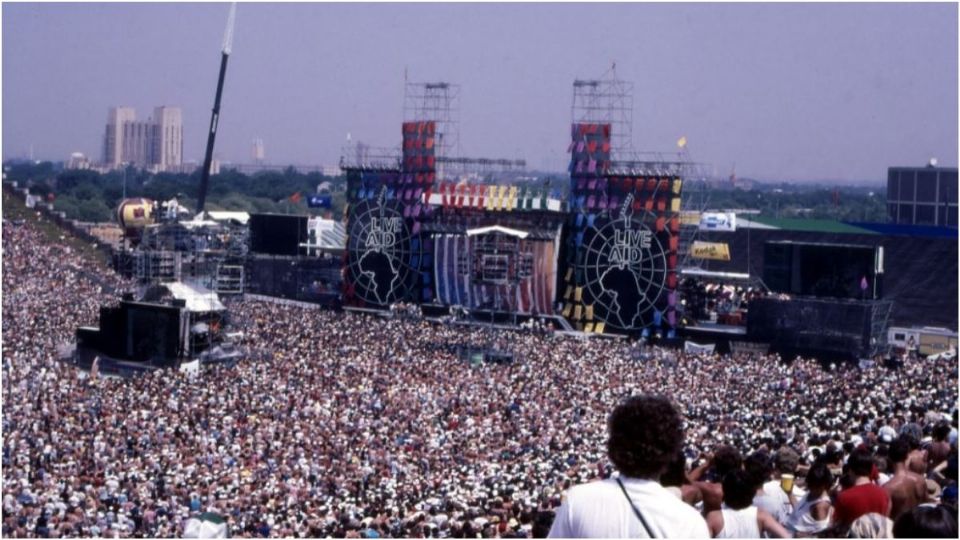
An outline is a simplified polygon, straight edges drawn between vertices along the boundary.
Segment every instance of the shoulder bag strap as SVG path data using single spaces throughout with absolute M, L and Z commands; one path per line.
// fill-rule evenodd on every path
M 634 504 L 619 477 L 615 479 L 635 514 L 644 528 L 649 538 L 657 538 L 643 516 L 639 509 Z

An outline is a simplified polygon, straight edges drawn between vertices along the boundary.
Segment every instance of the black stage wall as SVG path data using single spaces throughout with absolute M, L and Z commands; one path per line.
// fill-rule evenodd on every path
M 780 352 L 801 351 L 818 351 L 836 354 L 844 352 L 858 358 L 869 354 L 871 343 L 871 325 L 873 306 L 872 302 L 846 299 L 824 299 L 798 298 L 783 300 L 771 297 L 751 301 L 748 322 L 748 333 L 754 340 L 773 344 L 774 349 Z
M 295 256 L 302 251 L 298 244 L 306 242 L 308 216 L 302 215 L 262 214 L 251 214 L 249 223 L 250 233 L 250 251 L 256 253 Z
M 774 241 L 816 242 L 884 247 L 884 273 L 882 277 L 882 298 L 894 301 L 890 322 L 891 326 L 937 326 L 958 329 L 958 242 L 956 238 L 855 234 L 741 228 L 734 232 L 700 232 L 701 240 L 729 243 L 732 261 L 704 261 L 704 269 L 715 271 L 747 272 L 755 276 L 763 276 L 764 243 Z
M 260 255 L 250 254 L 246 262 L 246 292 L 250 293 L 321 304 L 330 307 L 339 307 L 342 281 L 341 262 L 340 258 L 304 256 L 297 257 Z

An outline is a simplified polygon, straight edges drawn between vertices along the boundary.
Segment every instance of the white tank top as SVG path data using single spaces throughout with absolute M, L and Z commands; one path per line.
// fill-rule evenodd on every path
M 831 507 L 825 519 L 820 521 L 814 520 L 811 514 L 812 507 L 823 501 L 830 501 L 829 496 L 824 492 L 820 497 L 815 500 L 810 500 L 808 495 L 803 498 L 797 508 L 788 519 L 788 528 L 795 532 L 800 532 L 808 534 L 818 533 L 828 528 L 833 514 L 833 508 Z
M 723 519 L 723 527 L 716 538 L 761 538 L 758 522 L 756 506 L 750 506 L 740 510 L 734 510 L 729 508 L 724 505 L 721 511 Z

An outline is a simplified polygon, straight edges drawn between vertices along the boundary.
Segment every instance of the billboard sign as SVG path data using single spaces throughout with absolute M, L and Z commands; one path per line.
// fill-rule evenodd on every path
M 731 261 L 729 247 L 727 243 L 715 243 L 711 242 L 695 241 L 690 249 L 690 254 L 693 258 L 726 261 Z
M 706 230 L 732 232 L 736 230 L 736 214 L 731 212 L 704 212 L 701 216 L 699 227 L 700 230 Z

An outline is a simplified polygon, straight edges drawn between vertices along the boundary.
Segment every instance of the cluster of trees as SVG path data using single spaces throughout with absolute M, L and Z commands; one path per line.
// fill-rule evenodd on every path
M 749 190 L 723 188 L 710 190 L 707 202 L 708 207 L 714 209 L 744 209 L 759 210 L 761 216 L 775 218 L 797 218 L 824 219 L 857 222 L 887 222 L 888 218 L 885 188 L 878 186 L 853 186 L 835 187 L 813 184 L 763 184 L 759 183 Z
M 132 167 L 103 174 L 87 170 L 57 170 L 51 162 L 27 163 L 4 165 L 6 177 L 30 188 L 31 193 L 53 200 L 56 208 L 66 213 L 69 218 L 84 221 L 107 221 L 113 219 L 112 212 L 124 197 L 143 197 L 160 201 L 176 198 L 188 208 L 195 208 L 200 181 L 200 171 L 189 174 L 149 173 Z M 707 207 L 717 209 L 752 209 L 767 217 L 831 219 L 846 221 L 884 222 L 888 220 L 884 192 L 881 186 L 871 187 L 754 183 L 752 190 L 732 189 L 728 186 L 716 186 L 708 191 Z M 327 177 L 317 173 L 300 173 L 291 167 L 281 172 L 264 172 L 248 175 L 229 169 L 211 177 L 206 208 L 212 210 L 314 214 L 328 211 L 339 217 L 345 205 L 345 178 Z M 326 210 L 307 208 L 307 195 L 315 193 L 319 185 L 329 182 L 333 208 Z M 547 187 L 565 188 L 568 181 L 561 176 L 548 177 Z
M 124 197 L 143 197 L 159 201 L 175 198 L 187 208 L 195 209 L 200 182 L 200 171 L 191 174 L 149 173 L 132 167 L 103 174 L 88 170 L 63 170 L 58 172 L 50 162 L 6 164 L 4 170 L 7 179 L 29 188 L 31 193 L 54 203 L 56 209 L 66 213 L 68 218 L 82 221 L 99 222 L 113 220 L 112 212 Z M 232 210 L 236 211 L 317 214 L 330 211 L 339 216 L 345 203 L 344 182 L 343 177 L 326 177 L 318 173 L 300 173 L 291 167 L 281 172 L 265 172 L 249 175 L 228 169 L 210 178 L 206 210 Z M 319 185 L 329 183 L 333 203 L 331 209 L 313 209 L 307 207 L 307 196 L 316 192 Z

